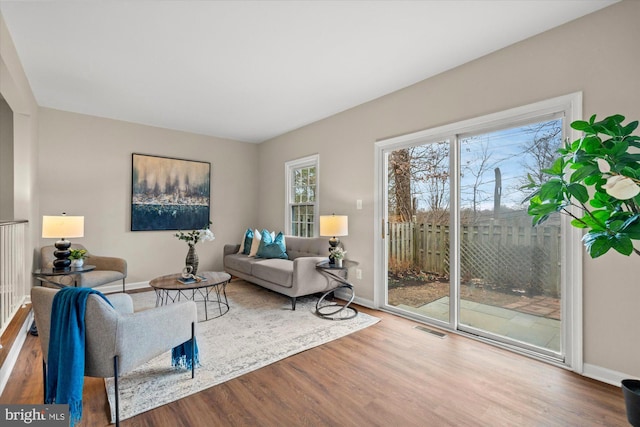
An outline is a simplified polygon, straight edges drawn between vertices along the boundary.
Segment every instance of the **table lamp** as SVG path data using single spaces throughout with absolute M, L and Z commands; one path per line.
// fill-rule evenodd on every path
M 328 252 L 331 253 L 337 247 L 340 242 L 338 236 L 348 236 L 348 216 L 344 215 L 337 215 L 333 214 L 331 215 L 326 215 L 320 216 L 320 236 L 326 237 L 331 236 L 329 240 L 330 247 Z M 331 256 L 330 259 L 332 261 Z
M 53 262 L 53 269 L 58 271 L 69 270 L 71 262 L 69 258 L 71 242 L 64 238 L 72 238 L 83 237 L 84 233 L 84 216 L 67 216 L 64 213 L 60 216 L 43 216 L 42 229 L 42 238 L 60 238 L 54 245 L 56 249 L 54 252 L 55 259 Z

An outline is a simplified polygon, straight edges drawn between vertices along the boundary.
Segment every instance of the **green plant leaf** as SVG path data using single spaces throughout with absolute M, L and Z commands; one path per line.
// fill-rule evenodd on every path
M 612 247 L 618 252 L 624 255 L 628 256 L 633 253 L 633 244 L 630 238 L 623 234 L 617 234 L 613 242 Z
M 629 135 L 638 127 L 639 123 L 638 121 L 632 121 L 634 122 L 630 122 L 627 126 L 624 126 L 622 130 L 624 135 Z
M 552 179 L 541 185 L 539 193 L 539 198 L 542 200 L 560 200 L 564 199 L 562 191 L 563 187 L 563 181 L 556 179 Z
M 576 130 L 583 131 L 588 131 L 592 132 L 593 130 L 590 123 L 585 121 L 578 120 L 573 122 L 572 122 L 570 126 L 574 129 Z M 591 117 L 595 119 L 595 115 Z
M 587 190 L 585 186 L 577 183 L 572 183 L 567 186 L 567 191 L 581 203 L 586 203 L 589 199 L 589 195 Z
M 582 141 L 581 148 L 583 150 L 587 153 L 591 154 L 598 153 L 602 148 L 602 142 L 600 138 L 596 136 L 585 136 Z
M 570 182 L 574 183 L 580 181 L 593 174 L 597 173 L 598 177 L 600 173 L 596 165 L 587 164 L 578 168 L 571 174 L 570 178 Z
M 600 232 L 589 232 L 583 237 L 583 241 L 587 251 L 592 258 L 596 258 L 606 253 L 612 248 L 611 241 L 606 233 Z
M 588 225 L 578 219 L 574 219 L 572 220 L 571 221 L 571 225 L 576 228 L 580 228 L 583 229 L 588 227 Z

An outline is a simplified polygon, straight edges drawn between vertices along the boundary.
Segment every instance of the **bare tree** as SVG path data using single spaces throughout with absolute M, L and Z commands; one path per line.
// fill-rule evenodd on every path
M 562 120 L 554 120 L 533 125 L 528 128 L 528 132 L 533 134 L 532 141 L 524 146 L 524 159 L 521 163 L 526 173 L 532 176 L 536 183 L 544 182 L 545 176 L 542 170 L 551 167 L 553 161 L 557 154 L 557 150 L 560 148 L 562 140 Z M 529 183 L 526 178 L 522 185 Z
M 390 207 L 392 206 L 395 214 L 400 222 L 406 222 L 410 221 L 414 213 L 412 204 L 411 181 L 411 157 L 409 153 L 409 149 L 401 149 L 392 152 L 389 158 L 390 188 L 389 194 L 393 193 L 393 203 L 390 202 Z
M 462 176 L 471 177 L 470 185 L 461 187 L 461 199 L 471 204 L 472 220 L 476 220 L 482 204 L 490 200 L 492 195 L 482 188 L 488 182 L 484 174 L 495 169 L 496 163 L 491 161 L 492 157 L 487 142 L 478 142 L 472 137 L 462 140 L 463 147 L 472 144 L 478 148 L 475 155 L 468 158 L 466 164 L 462 165 Z M 492 178 L 489 182 L 493 181 Z

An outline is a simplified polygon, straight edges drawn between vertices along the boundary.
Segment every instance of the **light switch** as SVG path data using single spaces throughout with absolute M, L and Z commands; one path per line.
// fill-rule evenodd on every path
M 362 201 L 361 199 L 357 199 L 356 204 L 357 209 L 360 210 L 362 209 Z

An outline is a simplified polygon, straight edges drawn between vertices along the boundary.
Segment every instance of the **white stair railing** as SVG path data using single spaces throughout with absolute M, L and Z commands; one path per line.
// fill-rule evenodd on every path
M 6 221 L 0 223 L 0 336 L 5 331 L 11 320 L 26 300 L 28 288 L 27 279 L 25 269 L 26 231 L 27 221 Z

